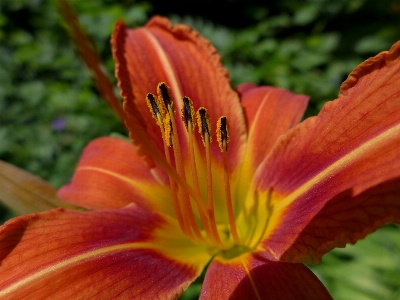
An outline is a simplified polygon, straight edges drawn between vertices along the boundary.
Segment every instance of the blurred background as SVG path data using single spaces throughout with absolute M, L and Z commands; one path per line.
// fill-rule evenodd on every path
M 242 82 L 273 85 L 311 96 L 311 104 L 305 116 L 315 115 L 326 101 L 335 99 L 341 83 L 355 66 L 367 58 L 387 49 L 400 38 L 400 2 L 396 0 L 306 0 L 302 1 L 290 0 L 273 1 L 237 0 L 170 1 L 144 1 L 70 0 L 99 53 L 111 78 L 115 82 L 109 41 L 115 20 L 122 19 L 131 27 L 143 25 L 154 13 L 168 16 L 175 23 L 184 23 L 190 25 L 211 41 L 222 57 L 223 64 L 229 69 L 233 87 Z M 57 187 L 67 182 L 71 176 L 83 147 L 92 139 L 114 133 L 126 134 L 124 129 L 99 96 L 87 70 L 71 44 L 53 2 L 49 0 L 2 0 L 0 4 L 0 158 L 25 169 L 47 180 Z M 322 264 L 310 267 L 325 284 L 335 299 L 400 299 L 400 226 L 388 225 L 355 245 L 335 250 L 324 256 Z M 201 285 L 201 278 L 183 295 L 181 299 L 196 299 Z M 14 214 L 0 205 L 0 223 L 5 221 Z

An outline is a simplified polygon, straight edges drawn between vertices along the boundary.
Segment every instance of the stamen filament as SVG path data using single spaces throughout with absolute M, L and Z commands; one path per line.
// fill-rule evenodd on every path
M 173 133 L 172 135 L 173 141 L 173 147 L 175 159 L 175 164 L 179 175 L 186 181 L 186 178 L 184 168 L 182 161 L 182 158 L 180 145 L 177 128 L 174 116 L 174 112 L 172 106 L 168 105 L 167 109 L 169 114 L 171 117 L 171 121 Z M 186 214 L 186 216 L 191 226 L 194 233 L 199 239 L 203 239 L 194 215 L 189 196 L 187 192 L 181 188 L 179 190 L 180 192 L 183 206 L 183 210 Z
M 190 229 L 189 229 L 184 221 L 180 207 L 178 196 L 176 183 L 173 180 L 169 174 L 168 175 L 169 181 L 173 200 L 174 208 L 174 209 L 176 213 L 179 225 L 182 230 L 185 234 L 190 234 Z M 171 159 L 167 143 L 166 142 L 165 132 L 163 123 L 161 115 L 158 114 L 157 117 L 158 121 L 157 121 L 160 126 L 161 131 L 163 140 L 165 156 L 168 164 L 172 166 L 171 163 Z
M 218 119 L 217 126 L 216 134 L 218 143 L 221 151 L 223 155 L 224 177 L 225 191 L 225 197 L 229 223 L 232 235 L 234 242 L 238 245 L 240 241 L 238 236 L 237 229 L 235 222 L 230 188 L 229 173 L 229 169 L 227 159 L 227 154 L 229 139 L 230 141 L 229 135 L 227 119 L 224 115 Z
M 230 187 L 229 176 L 229 172 L 227 160 L 226 143 L 227 142 L 223 142 L 223 153 L 224 175 L 225 193 L 226 199 L 226 203 L 229 222 L 232 235 L 233 239 L 238 246 L 240 242 L 234 217 L 233 207 L 232 203 Z
M 208 216 L 209 220 L 211 229 L 211 236 L 212 238 L 220 248 L 223 248 L 223 245 L 218 234 L 215 217 L 214 206 L 214 204 L 212 192 L 212 174 L 211 170 L 210 147 L 210 138 L 208 133 L 206 132 L 204 135 L 206 154 L 207 189 L 207 196 Z
M 191 122 L 189 122 L 188 127 L 188 136 L 190 152 L 191 164 L 192 174 L 192 178 L 194 185 L 195 190 L 200 196 L 200 188 L 198 179 L 197 172 L 195 157 L 194 153 L 193 136 L 193 127 Z
M 194 189 L 185 181 L 182 178 L 173 167 L 169 164 L 167 162 L 161 155 L 157 148 L 151 144 L 148 144 L 147 152 L 157 165 L 159 165 L 168 175 L 172 177 L 174 181 L 188 193 L 194 200 L 200 209 L 205 213 L 207 212 L 207 208 L 200 196 L 196 193 Z M 142 139 L 146 139 L 147 137 L 145 133 L 137 132 L 136 136 Z
M 200 107 L 197 112 L 196 116 L 199 130 L 202 140 L 206 150 L 206 163 L 207 185 L 207 200 L 208 216 L 210 228 L 211 238 L 220 248 L 224 248 L 222 243 L 218 234 L 215 217 L 213 198 L 212 189 L 212 176 L 211 167 L 210 148 L 211 138 L 210 134 L 211 130 L 211 125 L 208 113 L 206 108 Z
M 166 115 L 169 119 L 168 126 L 171 124 L 172 128 L 168 127 L 168 131 L 169 130 L 167 138 L 171 138 L 170 142 L 173 146 L 174 155 L 175 159 L 175 165 L 178 175 L 181 177 L 182 181 L 186 183 L 186 179 L 178 133 L 176 124 L 175 119 L 175 112 L 174 108 L 173 99 L 171 95 L 169 86 L 166 83 L 162 82 L 157 85 L 158 103 L 160 108 Z M 194 233 L 197 238 L 203 240 L 203 238 L 200 231 L 194 215 L 193 210 L 189 196 L 188 191 L 180 185 L 179 191 L 181 206 L 183 211 L 183 215 L 184 219 L 188 222 Z
M 171 123 L 171 119 L 169 114 L 165 114 L 165 110 L 163 110 L 163 106 L 157 101 L 155 96 L 149 92 L 146 97 L 146 101 L 150 111 L 157 124 L 160 128 L 162 136 L 165 156 L 167 161 L 168 165 L 172 167 L 170 154 L 168 147 L 172 146 L 172 142 L 171 138 L 172 132 Z M 178 196 L 176 182 L 172 180 L 171 176 L 168 172 L 168 174 L 172 197 L 173 199 L 174 209 L 176 213 L 179 225 L 183 232 L 190 237 L 194 238 L 191 232 L 190 227 L 188 220 L 183 217 L 181 207 L 183 207 L 182 202 Z M 162 117 L 165 116 L 165 119 Z
M 194 152 L 193 139 L 193 124 L 192 122 L 188 122 L 188 135 L 190 154 L 191 163 L 192 179 L 194 183 L 195 190 L 198 195 L 201 195 L 200 190 L 200 188 L 198 180 L 196 164 Z M 207 236 L 211 236 L 210 228 L 209 227 L 208 217 L 199 207 L 199 212 L 202 223 L 205 231 L 206 231 L 207 235 Z
M 196 123 L 194 122 L 195 114 L 192 101 L 189 97 L 183 97 L 182 111 L 182 120 L 187 130 L 188 136 L 189 148 L 189 152 L 191 165 L 191 169 L 192 179 L 195 190 L 197 194 L 201 197 L 200 187 L 197 174 L 196 162 L 195 158 L 193 140 L 194 129 Z M 211 234 L 208 222 L 208 215 L 199 209 L 199 212 L 202 224 L 206 232 L 207 236 L 211 236 Z

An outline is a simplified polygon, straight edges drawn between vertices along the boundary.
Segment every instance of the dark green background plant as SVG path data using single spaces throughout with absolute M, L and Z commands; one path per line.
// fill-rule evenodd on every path
M 366 58 L 386 49 L 400 38 L 400 2 L 393 0 L 370 1 L 364 0 L 310 0 L 306 1 L 284 0 L 275 2 L 247 0 L 190 1 L 190 5 L 185 1 L 124 1 L 70 0 L 101 56 L 111 77 L 113 70 L 109 39 L 115 21 L 122 18 L 131 27 L 143 25 L 152 14 L 168 15 L 175 23 L 186 23 L 199 31 L 215 45 L 231 75 L 233 87 L 242 82 L 274 85 L 312 96 L 307 115 L 315 115 L 326 101 L 335 99 L 341 83 L 355 66 Z M 10 162 L 42 177 L 58 187 L 69 180 L 83 147 L 92 139 L 116 132 L 125 134 L 124 129 L 99 96 L 88 72 L 70 43 L 53 3 L 49 0 L 6 0 L 0 2 L 0 159 Z M 390 225 L 381 229 L 356 245 L 335 250 L 324 257 L 323 264 L 311 267 L 326 285 L 335 299 L 400 299 L 400 227 Z M 197 297 L 201 282 L 197 282 L 181 298 L 188 299 Z M 2 207 L 0 212 L 3 222 L 13 215 Z

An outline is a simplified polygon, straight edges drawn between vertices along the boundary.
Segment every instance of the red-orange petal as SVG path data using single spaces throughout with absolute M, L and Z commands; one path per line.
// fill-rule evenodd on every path
M 244 111 L 248 133 L 248 137 L 244 161 L 251 160 L 251 166 L 254 172 L 255 170 L 270 151 L 275 144 L 278 138 L 288 130 L 300 122 L 306 108 L 309 97 L 305 95 L 297 95 L 283 89 L 265 86 L 249 88 L 247 83 L 239 86 L 238 90 Z M 247 88 L 242 92 L 242 86 Z
M 171 197 L 171 193 L 168 186 L 160 183 L 156 180 L 151 171 L 137 154 L 132 144 L 119 138 L 103 137 L 92 141 L 84 150 L 71 182 L 60 189 L 58 195 L 62 200 L 88 209 L 111 208 L 118 208 L 123 207 L 133 202 L 142 207 L 146 207 L 166 213 L 173 216 L 174 214 Z
M 0 228 L 0 296 L 9 299 L 42 299 L 46 298 L 63 299 L 77 298 L 82 299 L 94 298 L 109 299 L 165 299 L 176 298 L 201 272 L 208 258 L 193 247 L 179 231 L 179 226 L 167 218 L 153 212 L 132 205 L 125 208 L 114 210 L 99 210 L 87 212 L 71 211 L 60 209 L 20 217 L 10 220 Z
M 152 118 L 145 101 L 146 94 L 150 92 L 155 93 L 158 82 L 165 82 L 170 86 L 175 102 L 176 109 L 179 113 L 183 96 L 189 96 L 192 100 L 196 111 L 201 106 L 208 108 L 211 119 L 214 125 L 220 116 L 227 116 L 230 123 L 230 129 L 231 141 L 229 146 L 231 159 L 231 170 L 237 165 L 242 153 L 246 133 L 243 114 L 237 94 L 231 89 L 227 71 L 222 67 L 219 57 L 209 41 L 200 36 L 199 33 L 184 25 L 173 26 L 166 18 L 154 17 L 147 23 L 146 27 L 133 30 L 126 28 L 122 23 L 118 23 L 112 39 L 112 45 L 117 67 L 116 72 L 125 102 L 124 107 L 128 115 L 133 119 L 137 118 L 138 114 L 145 120 L 146 130 L 151 139 L 161 151 L 163 147 L 160 131 Z M 179 130 L 183 148 L 186 149 L 185 130 L 183 123 L 178 120 Z M 139 130 L 142 121 L 127 123 L 131 133 Z M 213 143 L 212 150 L 223 163 L 217 143 Z M 202 145 L 199 135 L 195 135 L 198 145 Z M 184 155 L 189 152 L 184 150 Z
M 279 142 L 262 166 L 258 183 L 261 192 L 270 193 L 272 212 L 271 224 L 262 245 L 281 260 L 295 262 L 303 261 L 317 262 L 324 253 L 335 247 L 343 246 L 348 242 L 355 242 L 386 222 L 400 222 L 400 77 L 400 41 L 388 51 L 383 52 L 361 64 L 350 75 L 348 80 L 343 85 L 340 96 L 337 100 L 326 104 L 318 116 L 307 120 L 287 133 Z
M 303 115 L 307 105 L 309 97 L 304 95 L 297 95 L 283 89 L 266 86 L 259 87 L 246 83 L 238 86 L 237 90 L 239 94 L 244 111 L 248 133 L 248 139 L 241 169 L 239 182 L 241 191 L 246 193 L 257 168 L 270 151 L 275 144 L 278 138 L 288 130 L 299 123 Z
M 208 268 L 201 292 L 200 299 L 204 300 L 209 299 L 217 299 L 221 300 L 228 299 L 232 300 L 251 299 L 316 299 L 320 300 L 327 299 L 332 299 L 327 290 L 319 280 L 307 267 L 302 264 L 298 264 L 286 263 L 270 260 L 257 253 L 252 253 L 243 255 L 230 261 L 225 261 L 219 258 L 214 259 Z

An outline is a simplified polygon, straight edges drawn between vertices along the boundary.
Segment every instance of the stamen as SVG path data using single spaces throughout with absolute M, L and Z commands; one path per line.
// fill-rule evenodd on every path
M 211 229 L 212 238 L 217 244 L 220 248 L 224 248 L 218 234 L 215 217 L 212 190 L 212 176 L 211 167 L 210 148 L 210 144 L 212 140 L 210 135 L 211 129 L 211 124 L 207 110 L 203 106 L 197 110 L 197 120 L 199 131 L 206 149 L 207 189 L 208 213 L 209 220 Z
M 160 128 L 163 140 L 165 156 L 168 164 L 171 166 L 171 161 L 170 154 L 168 149 L 172 144 L 170 134 L 171 136 L 171 129 L 169 129 L 168 134 L 165 133 L 166 130 L 164 128 L 171 128 L 171 122 L 168 114 L 165 120 L 166 126 L 164 125 L 161 112 L 158 104 L 154 95 L 149 92 L 146 97 L 146 101 L 151 113 L 157 124 Z M 169 177 L 170 186 L 175 210 L 177 216 L 178 222 L 184 233 L 190 234 L 190 230 L 184 221 L 181 210 L 178 198 L 176 182 L 172 180 L 171 176 L 168 175 Z
M 171 137 L 175 159 L 175 163 L 177 170 L 178 174 L 182 177 L 183 180 L 186 180 L 179 139 L 178 134 L 177 127 L 174 116 L 175 116 L 175 112 L 173 104 L 173 99 L 170 92 L 170 88 L 164 82 L 160 82 L 157 88 L 158 100 L 159 106 L 165 106 L 166 112 L 167 110 L 166 119 L 168 114 L 171 121 L 172 128 L 172 132 L 169 136 Z M 179 190 L 182 207 L 186 217 L 191 226 L 193 231 L 197 238 L 203 239 L 194 215 L 189 196 L 187 192 L 181 187 Z
M 195 156 L 194 152 L 193 137 L 195 127 L 195 123 L 193 122 L 195 113 L 191 99 L 186 96 L 183 98 L 182 115 L 182 120 L 186 127 L 188 133 L 189 149 L 191 164 L 191 168 L 192 178 L 194 186 L 196 192 L 200 197 L 200 188 L 197 174 L 197 170 Z M 206 214 L 198 207 L 200 216 L 204 229 L 209 237 L 211 234 L 208 222 L 208 218 Z
M 227 160 L 227 156 L 228 144 L 230 139 L 228 130 L 227 117 L 223 116 L 218 119 L 217 125 L 217 129 L 216 131 L 217 139 L 220 149 L 223 154 L 224 175 L 225 193 L 226 203 L 229 222 L 232 235 L 234 240 L 237 245 L 239 245 L 239 239 L 235 222 L 232 202 L 231 195 L 229 177 L 229 170 Z
M 194 152 L 193 141 L 193 135 L 195 127 L 195 123 L 193 121 L 195 113 L 194 110 L 192 102 L 190 98 L 185 96 L 183 99 L 182 116 L 182 120 L 184 123 L 188 132 L 189 147 L 190 153 L 191 162 L 192 176 L 196 193 L 200 194 L 200 189 L 197 175 L 197 171 Z
M 200 107 L 197 112 L 197 121 L 200 135 L 201 135 L 204 146 L 206 146 L 206 141 L 205 134 L 209 135 L 208 136 L 209 142 L 210 144 L 212 142 L 211 133 L 210 135 L 211 127 L 211 123 L 209 118 L 208 115 L 207 109 L 203 107 Z

